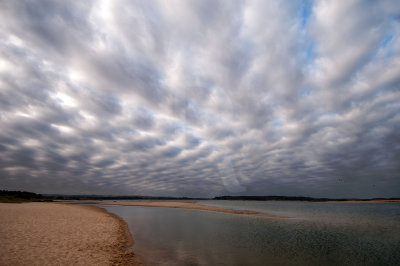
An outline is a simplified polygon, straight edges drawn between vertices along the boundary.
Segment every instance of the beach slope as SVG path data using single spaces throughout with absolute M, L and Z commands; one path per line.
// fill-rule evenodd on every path
M 139 258 L 127 249 L 132 243 L 127 226 L 122 220 L 100 208 L 85 206 L 50 203 L 26 203 L 20 204 L 0 203 L 0 265 L 142 265 Z

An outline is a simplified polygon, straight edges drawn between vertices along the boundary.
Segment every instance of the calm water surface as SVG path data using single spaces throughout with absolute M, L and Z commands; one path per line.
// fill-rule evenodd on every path
M 147 265 L 400 265 L 400 203 L 374 203 L 352 204 L 329 203 L 289 202 L 270 201 L 266 202 L 238 201 L 200 201 L 199 204 L 229 208 L 250 210 L 288 216 L 290 219 L 277 219 L 192 210 L 152 207 L 124 206 L 105 206 L 107 210 L 123 218 L 128 224 L 134 239 L 134 251 L 141 256 Z

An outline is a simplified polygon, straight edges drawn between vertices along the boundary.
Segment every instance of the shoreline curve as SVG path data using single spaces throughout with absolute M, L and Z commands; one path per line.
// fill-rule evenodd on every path
M 83 207 L 92 208 L 97 211 L 101 212 L 110 216 L 117 220 L 119 224 L 119 229 L 120 241 L 119 248 L 121 255 L 116 259 L 112 260 L 112 265 L 125 265 L 142 266 L 146 265 L 142 261 L 139 255 L 133 252 L 132 249 L 134 242 L 134 240 L 127 224 L 122 218 L 110 212 L 103 208 L 98 206 L 88 205 L 79 205 Z

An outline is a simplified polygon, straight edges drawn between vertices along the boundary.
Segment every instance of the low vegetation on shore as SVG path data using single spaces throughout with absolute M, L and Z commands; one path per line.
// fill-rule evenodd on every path
M 16 191 L 0 190 L 0 202 L 5 203 L 13 203 L 34 202 L 48 202 L 53 200 L 50 198 L 44 197 L 43 195 L 34 193 L 32 192 L 20 191 Z
M 25 191 L 16 191 L 0 190 L 0 202 L 7 203 L 37 202 L 48 202 L 56 200 L 117 200 L 121 201 L 126 200 L 172 200 L 176 201 L 195 200 L 233 200 L 256 201 L 297 201 L 320 202 L 395 202 L 399 202 L 400 198 L 370 198 L 366 199 L 354 198 L 318 198 L 298 196 L 219 196 L 212 198 L 201 198 L 179 197 L 166 197 L 144 196 L 122 196 L 100 195 L 75 195 L 49 194 L 43 195 Z

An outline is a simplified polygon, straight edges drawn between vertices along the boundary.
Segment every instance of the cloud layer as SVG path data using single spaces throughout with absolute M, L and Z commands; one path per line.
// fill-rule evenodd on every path
M 190 196 L 210 196 L 226 194 L 261 195 L 296 195 L 342 197 L 399 196 L 400 182 L 400 7 L 396 1 L 160 1 L 21 1 L 6 0 L 0 3 L 0 184 L 2 189 L 21 189 L 44 193 L 79 193 Z

